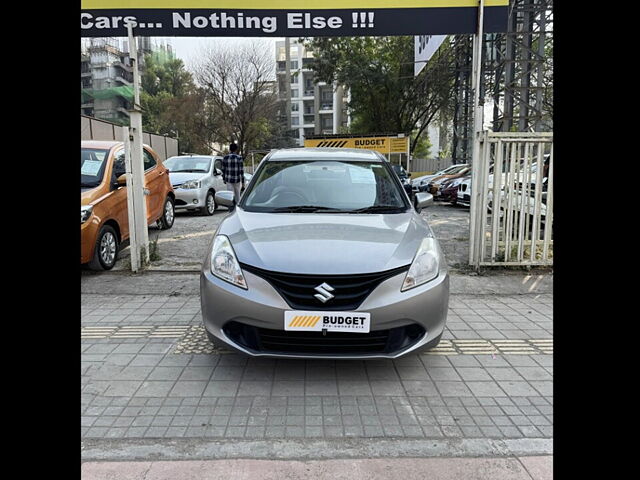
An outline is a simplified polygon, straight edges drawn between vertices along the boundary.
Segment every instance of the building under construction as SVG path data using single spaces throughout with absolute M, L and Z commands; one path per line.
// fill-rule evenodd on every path
M 505 33 L 484 34 L 483 38 L 482 59 L 482 75 L 480 102 L 485 105 L 484 127 L 495 132 L 506 132 L 553 131 L 553 0 L 510 0 L 509 7 L 508 27 Z M 456 58 L 454 75 L 457 95 L 454 111 L 452 155 L 453 163 L 468 163 L 471 159 L 473 124 L 473 100 L 471 76 L 473 52 L 471 36 L 459 35 L 451 39 Z
M 81 114 L 119 124 L 126 124 L 129 120 L 128 110 L 131 109 L 134 95 L 133 90 L 133 68 L 129 52 L 128 41 L 113 37 L 85 39 L 81 45 Z M 172 58 L 173 54 L 170 44 L 153 48 L 149 37 L 140 37 L 138 48 L 138 64 L 141 71 L 144 67 L 144 56 L 149 53 L 158 52 Z

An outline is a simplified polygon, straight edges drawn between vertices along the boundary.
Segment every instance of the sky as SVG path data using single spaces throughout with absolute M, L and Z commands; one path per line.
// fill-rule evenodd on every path
M 207 46 L 215 47 L 218 46 L 234 46 L 257 41 L 264 43 L 265 47 L 273 56 L 275 63 L 275 45 L 276 41 L 284 40 L 284 38 L 270 37 L 218 37 L 214 38 L 200 37 L 153 37 L 154 41 L 168 42 L 172 46 L 176 56 L 184 61 L 186 67 L 190 70 L 197 58 L 200 51 Z

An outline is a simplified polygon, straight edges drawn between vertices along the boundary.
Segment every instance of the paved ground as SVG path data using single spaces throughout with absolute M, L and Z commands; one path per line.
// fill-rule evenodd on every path
M 552 436 L 552 388 L 551 295 L 497 296 L 460 295 L 451 297 L 447 329 L 440 347 L 426 354 L 408 356 L 398 360 L 344 361 L 252 359 L 210 346 L 202 330 L 198 296 L 122 295 L 114 296 L 82 295 L 82 438 L 134 438 L 221 437 L 230 438 L 388 436 L 428 438 L 461 437 L 519 438 Z
M 212 479 L 283 479 L 314 478 L 384 480 L 415 478 L 429 478 L 433 480 L 489 480 L 537 480 L 550 479 L 552 470 L 551 457 L 528 456 L 524 457 L 488 458 L 464 458 L 460 459 L 440 458 L 383 459 L 306 461 L 260 460 L 222 460 L 204 461 L 108 462 L 85 463 L 82 468 L 82 477 L 86 480 L 104 480 L 116 478 L 120 479 L 173 480 L 177 478 L 205 480 Z
M 213 349 L 202 332 L 197 273 L 216 227 L 226 213 L 223 208 L 212 217 L 179 214 L 170 231 L 149 230 L 151 240 L 158 233 L 161 259 L 142 275 L 132 275 L 123 270 L 97 273 L 82 270 L 81 391 L 81 421 L 83 478 L 137 478 L 109 474 L 118 465 L 99 463 L 105 460 L 203 460 L 237 458 L 305 460 L 299 465 L 234 464 L 238 472 L 249 472 L 258 465 L 270 476 L 292 467 L 290 478 L 296 478 L 296 467 L 311 472 L 368 472 L 366 465 L 311 462 L 316 459 L 387 457 L 484 457 L 466 462 L 470 472 L 484 472 L 492 478 L 550 478 L 548 466 L 535 473 L 529 455 L 551 455 L 553 431 L 553 329 L 551 276 L 518 274 L 483 276 L 453 275 L 447 328 L 438 349 L 392 361 L 293 361 L 247 358 L 223 349 Z M 442 245 L 450 265 L 465 262 L 468 233 L 468 209 L 436 204 L 424 211 Z M 159 462 L 128 463 L 134 471 L 145 471 L 148 479 L 171 478 L 172 465 Z M 182 464 L 183 478 L 221 478 L 200 476 L 205 463 Z M 430 463 L 435 478 L 450 478 L 444 463 Z M 410 472 L 418 463 L 395 464 L 393 471 Z M 220 473 L 234 465 L 217 463 Z M 459 478 L 490 478 L 470 473 Z

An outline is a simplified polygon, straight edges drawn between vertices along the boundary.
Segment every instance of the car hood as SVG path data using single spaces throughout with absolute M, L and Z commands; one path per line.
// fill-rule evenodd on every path
M 179 185 L 188 181 L 193 180 L 199 180 L 207 175 L 207 173 L 189 172 L 170 172 L 169 175 L 170 181 L 172 185 Z
M 424 237 L 433 235 L 425 220 L 413 211 L 399 214 L 370 214 L 264 213 L 248 212 L 238 209 L 221 223 L 218 233 L 229 237 L 239 262 L 263 269 L 281 272 L 305 274 L 349 274 L 378 272 L 409 265 Z

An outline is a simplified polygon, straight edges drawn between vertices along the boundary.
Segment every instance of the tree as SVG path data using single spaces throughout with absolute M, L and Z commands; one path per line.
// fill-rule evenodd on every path
M 453 57 L 447 44 L 443 44 L 434 57 L 416 78 L 413 71 L 413 37 L 396 36 L 392 37 L 347 37 L 333 38 L 319 37 L 305 40 L 306 46 L 313 51 L 315 60 L 312 65 L 317 81 L 336 82 L 350 89 L 351 99 L 348 106 L 353 117 L 351 133 L 411 133 L 411 151 L 418 146 L 429 124 L 441 108 L 445 108 L 452 100 L 453 80 L 451 69 Z
M 206 104 L 204 92 L 194 84 L 192 76 L 185 68 L 182 60 L 174 58 L 163 58 L 161 51 L 145 55 L 145 69 L 141 77 L 141 102 L 143 109 L 143 128 L 148 131 L 163 135 L 167 135 L 179 138 L 179 146 L 181 151 L 207 154 L 212 153 L 211 148 L 212 138 L 210 126 L 211 122 L 211 109 Z
M 207 100 L 216 113 L 216 120 L 212 123 L 213 135 L 218 142 L 226 144 L 235 141 L 244 154 L 263 145 L 273 128 L 272 124 L 276 122 L 276 114 L 278 106 L 278 97 L 275 83 L 272 79 L 274 66 L 270 53 L 259 44 L 255 43 L 233 48 L 203 48 L 200 61 L 195 67 L 195 78 L 204 90 Z

